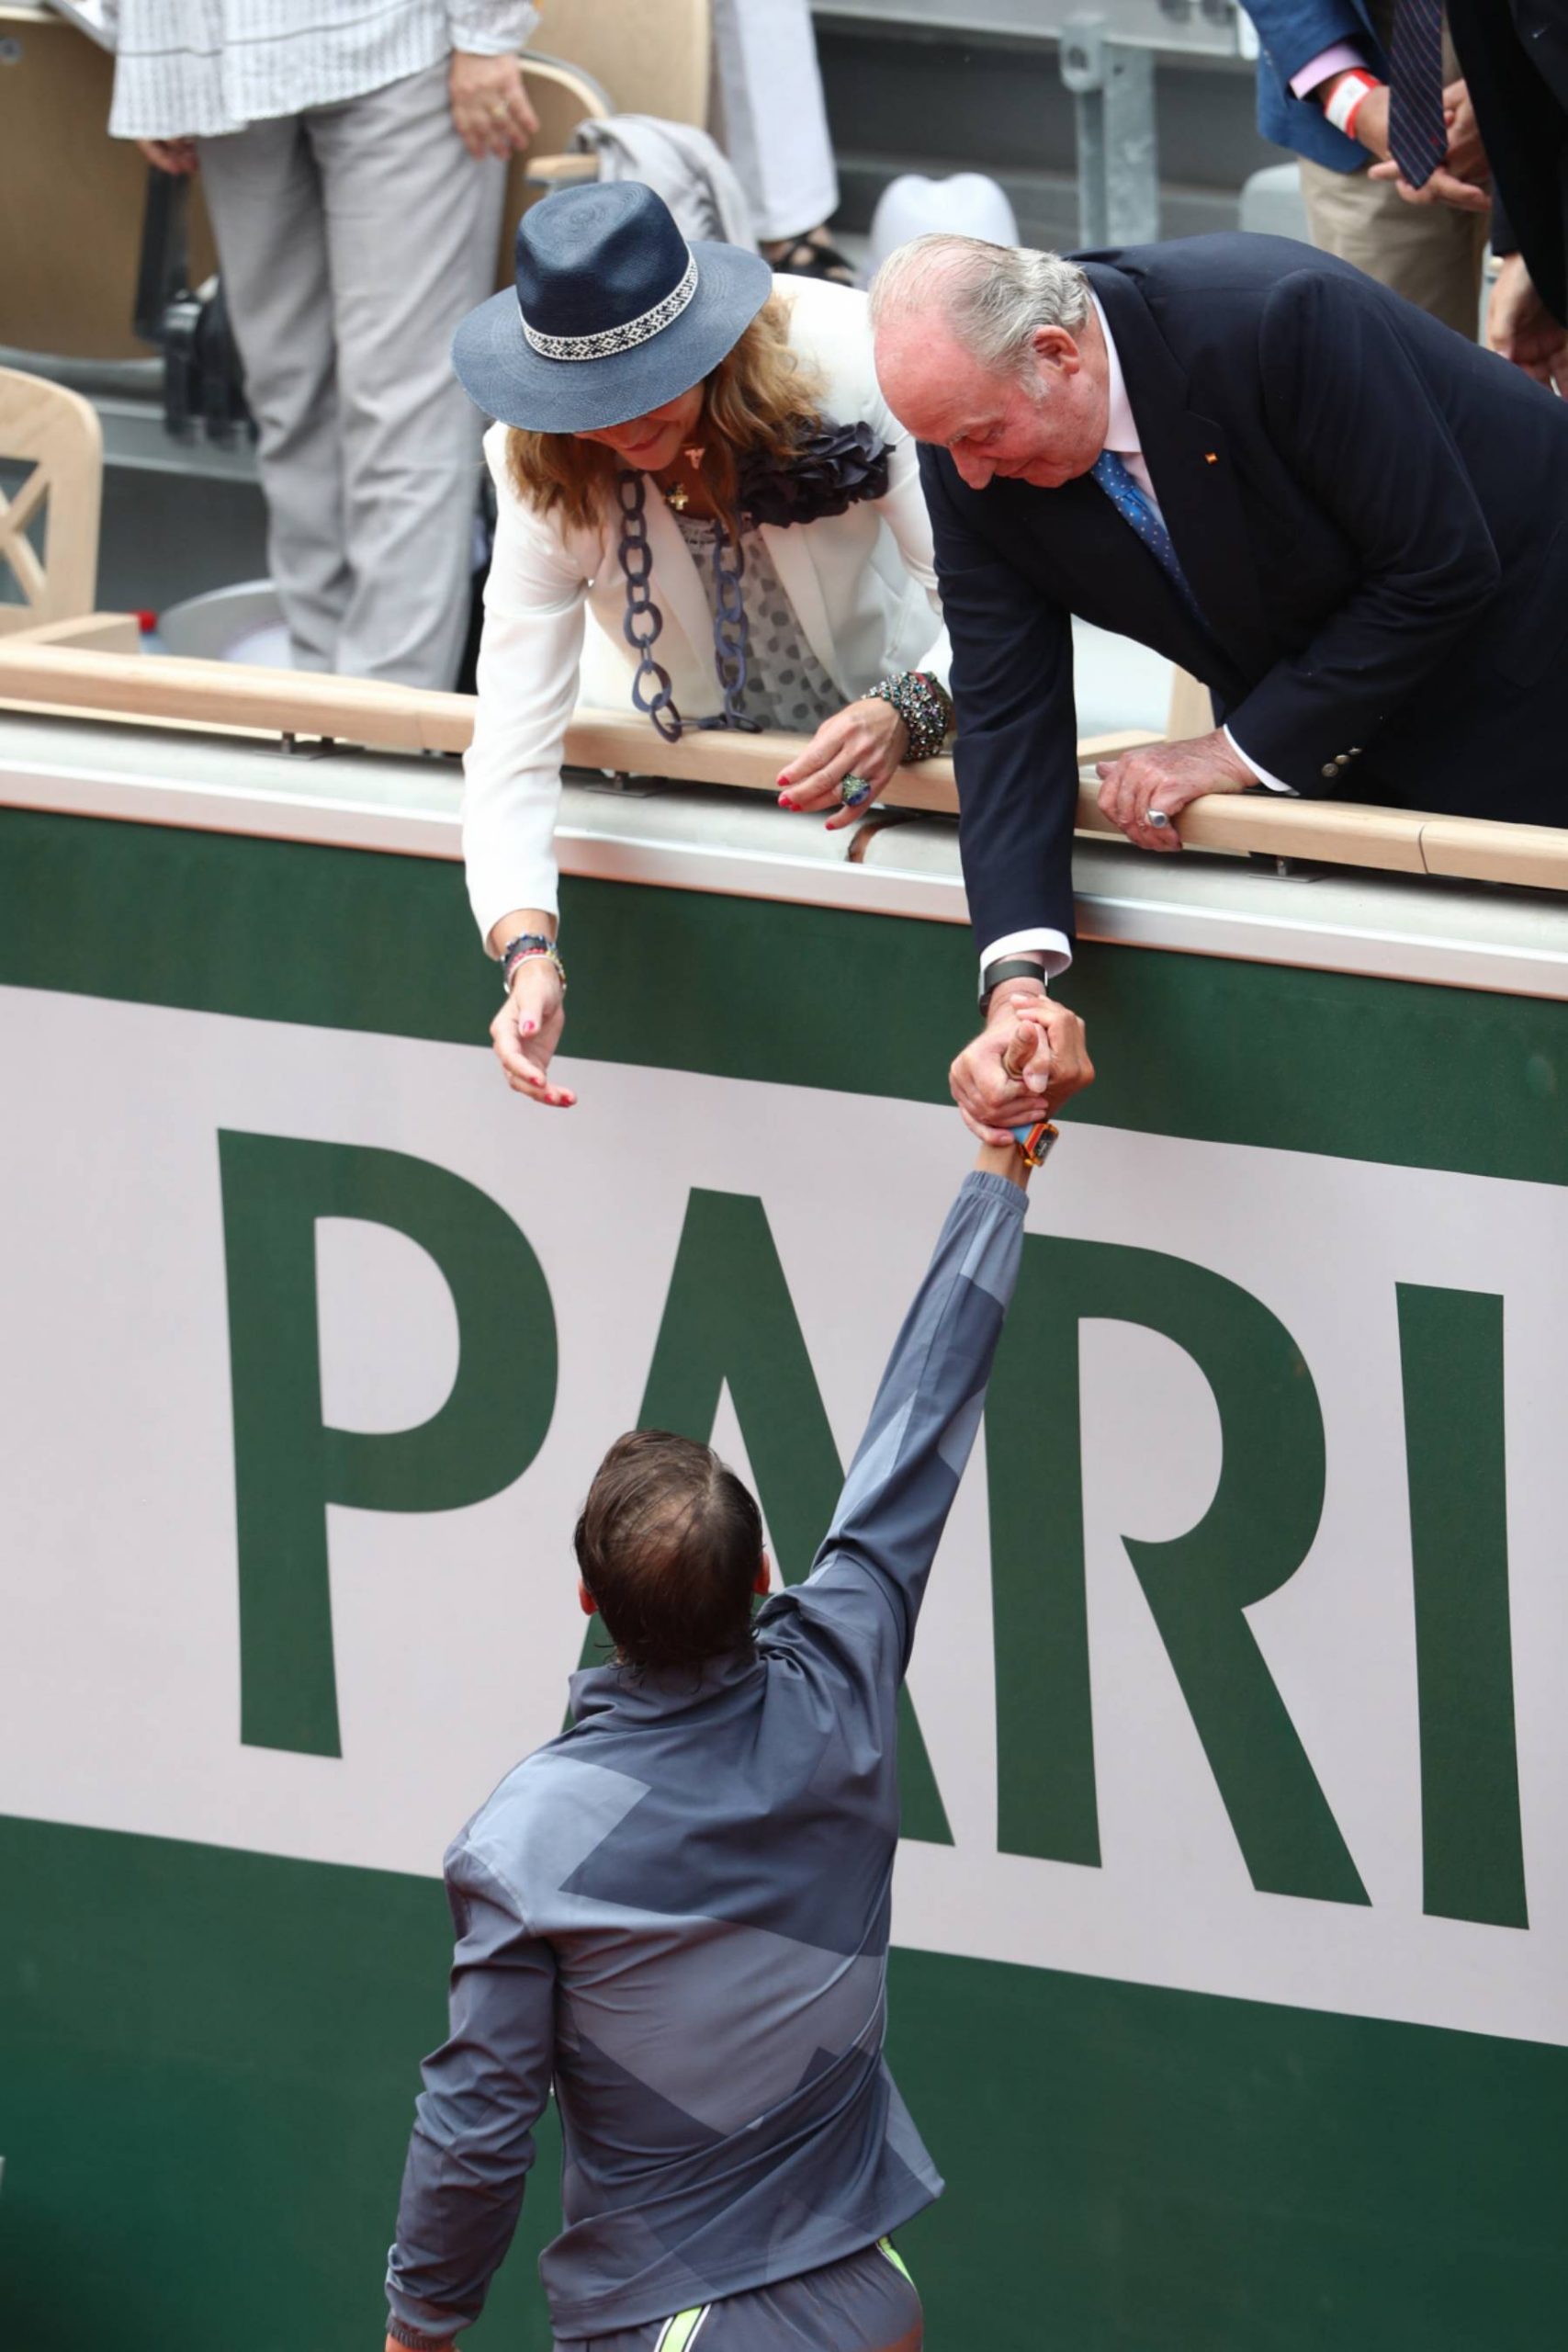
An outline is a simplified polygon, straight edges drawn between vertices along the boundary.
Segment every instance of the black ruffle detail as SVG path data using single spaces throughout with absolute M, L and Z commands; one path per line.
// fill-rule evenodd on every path
M 837 516 L 863 500 L 883 498 L 887 492 L 891 445 L 879 443 L 873 427 L 863 422 L 847 426 L 827 420 L 800 440 L 788 461 L 755 455 L 742 459 L 739 469 L 738 502 L 741 513 L 757 524 L 781 527 Z

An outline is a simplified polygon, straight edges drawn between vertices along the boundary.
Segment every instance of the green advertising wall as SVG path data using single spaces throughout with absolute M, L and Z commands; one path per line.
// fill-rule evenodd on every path
M 1555 2045 L 921 1951 L 893 1953 L 891 2062 L 950 2188 L 901 2242 L 926 2300 L 931 2352 L 1542 2352 L 1568 2336 L 1568 2051 Z M 380 2338 L 379 2289 L 420 2052 L 441 2038 L 449 1926 L 438 1882 L 21 1818 L 0 1822 L 0 2352 L 345 2352 Z M 1568 1006 L 1140 951 L 1086 947 L 1071 983 L 1102 1076 L 1072 1115 L 1091 1125 L 1556 1185 L 1567 1177 Z M 475 951 L 457 867 L 394 857 L 10 811 L 0 814 L 0 985 L 463 1044 L 484 1038 L 494 979 Z M 565 933 L 592 945 L 572 959 L 570 1050 L 580 1057 L 937 1102 L 971 1018 L 973 967 L 965 933 L 901 921 L 579 882 L 566 886 Z M 1427 1804 L 1461 1826 L 1427 1860 L 1427 1911 L 1524 1926 L 1521 1878 L 1506 1836 L 1517 1792 L 1428 1784 Z M 553 2228 L 555 2153 L 547 2132 L 519 2239 L 472 2345 L 547 2352 L 532 2259 Z M 1484 1485 L 1497 1434 L 1474 1436 L 1473 1477 L 1442 1488 L 1443 1393 L 1409 1393 L 1415 1446 L 1428 1411 L 1436 1559 L 1456 1526 L 1483 1552 L 1498 1511 Z M 1026 1723 L 1049 1701 L 1057 1727 L 1074 1703 L 1046 1619 L 998 1629 L 998 1709 Z M 1076 1802 L 1025 1741 L 998 1808 L 1010 1851 L 1070 1853 Z M 1273 1857 L 1247 1844 L 1244 1756 L 1211 1757 L 1254 1876 L 1319 1869 L 1325 1899 L 1355 1904 L 1331 1838 Z M 1410 1296 L 1411 1362 L 1445 1340 L 1440 1292 Z M 1422 1770 L 1465 1782 L 1467 1759 L 1435 1742 Z M 1433 1619 L 1423 1637 L 1440 1664 L 1467 1635 Z M 9 1560 L 5 1581 L 48 1576 L 48 1560 Z M 1423 1695 L 1440 1714 L 1444 1686 L 1436 1668 Z

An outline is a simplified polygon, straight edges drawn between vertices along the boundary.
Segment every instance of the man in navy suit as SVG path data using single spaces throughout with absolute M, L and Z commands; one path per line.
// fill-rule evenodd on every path
M 918 240 L 886 263 L 873 291 L 878 374 L 889 405 L 918 438 L 953 665 L 964 871 L 981 966 L 982 1001 L 996 994 L 998 1019 L 953 1066 L 953 1093 L 977 1133 L 1025 1118 L 1032 1105 L 1001 1072 L 1001 1018 L 1016 989 L 1041 988 L 1072 954 L 1071 841 L 1077 781 L 1069 619 L 1076 614 L 1141 640 L 1205 681 L 1221 723 L 1198 740 L 1152 748 L 1102 766 L 1101 808 L 1140 846 L 1177 849 L 1179 812 L 1201 793 L 1254 787 L 1551 823 L 1568 822 L 1568 405 L 1345 265 L 1286 240 L 1229 233 L 1083 257 L 1079 262 L 948 236 Z

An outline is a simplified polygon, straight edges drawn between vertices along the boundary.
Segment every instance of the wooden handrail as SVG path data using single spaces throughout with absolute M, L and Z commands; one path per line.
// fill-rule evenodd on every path
M 0 707 L 82 712 L 157 724 L 331 739 L 381 751 L 462 752 L 471 737 L 474 698 L 355 679 L 187 659 L 154 659 L 73 649 L 16 638 L 0 642 Z M 1568 890 L 1568 831 L 1340 802 L 1217 794 L 1194 803 L 1181 818 L 1181 839 L 1193 848 Z M 771 792 L 800 739 L 777 733 L 693 732 L 668 745 L 637 718 L 581 709 L 567 729 L 566 760 L 574 765 Z M 917 811 L 957 812 L 952 762 L 933 760 L 902 772 L 885 797 L 887 804 Z M 1145 729 L 1079 741 L 1080 765 L 1159 738 Z M 1115 831 L 1100 815 L 1091 785 L 1079 795 L 1077 829 L 1102 836 Z

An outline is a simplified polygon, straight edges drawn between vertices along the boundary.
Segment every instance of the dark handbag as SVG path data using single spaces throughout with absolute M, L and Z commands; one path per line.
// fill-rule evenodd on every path
M 215 277 L 200 289 L 190 288 L 187 222 L 189 190 L 186 178 L 150 166 L 133 320 L 133 333 L 162 350 L 164 361 L 164 423 L 170 435 L 188 441 L 200 430 L 220 445 L 232 442 L 242 428 L 254 437 L 254 425 L 244 399 L 243 365 L 231 333 L 220 281 Z

